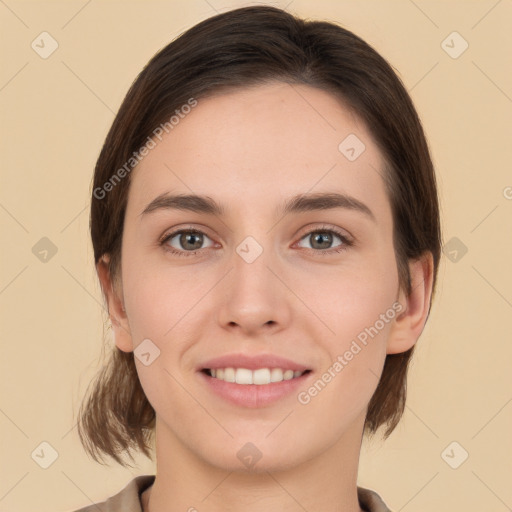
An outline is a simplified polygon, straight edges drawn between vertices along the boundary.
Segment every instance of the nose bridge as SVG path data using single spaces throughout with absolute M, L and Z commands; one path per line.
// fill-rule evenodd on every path
M 264 293 L 270 286 L 269 280 L 273 277 L 269 269 L 275 259 L 270 235 L 260 234 L 254 236 L 250 235 L 246 236 L 235 248 L 235 252 L 232 260 L 235 286 L 248 287 L 253 293 Z
M 237 204 L 230 219 L 232 231 L 230 237 L 232 254 L 230 259 L 231 277 L 235 282 L 235 286 L 243 287 L 247 286 L 255 292 L 264 292 L 267 287 L 275 288 L 276 278 L 268 267 L 274 270 L 279 264 L 279 256 L 276 252 L 278 245 L 276 238 L 279 229 L 273 229 L 274 220 L 268 204 L 274 204 L 277 199 L 271 200 L 270 194 L 256 185 L 244 195 L 230 196 L 231 204 Z
M 238 226 L 235 230 L 234 236 L 235 242 L 233 247 L 234 251 L 232 263 L 234 264 L 236 273 L 239 273 L 250 281 L 251 272 L 255 272 L 262 278 L 269 271 L 266 265 L 272 266 L 272 262 L 275 258 L 274 250 L 275 244 L 273 241 L 277 231 L 269 229 L 271 222 L 268 213 L 262 213 L 268 210 L 263 202 L 261 204 L 263 193 L 256 197 L 250 196 L 241 204 L 237 210 L 236 215 L 238 218 Z
M 219 320 L 224 326 L 236 324 L 241 328 L 252 332 L 268 324 L 284 324 L 287 317 L 286 312 L 287 308 L 282 285 L 274 274 L 276 258 L 273 252 L 272 234 L 265 235 L 263 228 L 255 235 L 247 235 L 235 247 L 230 263 L 231 270 L 225 287 L 222 288 L 220 302 Z
M 251 265 L 258 260 L 262 260 L 261 256 L 264 252 L 266 255 L 269 251 L 269 236 L 265 236 L 264 240 L 262 234 L 257 235 L 258 239 L 251 235 L 246 236 L 237 246 L 235 250 L 237 254 L 247 265 Z

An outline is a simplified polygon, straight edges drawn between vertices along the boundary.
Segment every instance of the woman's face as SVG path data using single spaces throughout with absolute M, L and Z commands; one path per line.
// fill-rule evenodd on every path
M 306 86 L 276 83 L 202 100 L 164 136 L 133 171 L 125 219 L 122 250 L 122 294 L 131 336 L 115 338 L 121 350 L 133 351 L 141 384 L 157 415 L 157 433 L 168 446 L 180 446 L 212 465 L 233 470 L 256 458 L 259 469 L 283 468 L 305 462 L 345 439 L 360 440 L 367 405 L 376 388 L 391 341 L 400 308 L 391 208 L 384 186 L 382 157 L 364 125 L 328 93 Z M 182 201 L 180 209 L 161 199 L 165 195 L 197 195 L 205 199 Z M 310 370 L 299 377 L 278 382 L 288 375 L 272 369 Z M 265 383 L 271 375 L 277 382 L 256 385 L 229 382 L 233 377 L 241 382 L 253 378 Z M 322 194 L 340 194 L 336 205 L 317 199 Z M 223 379 L 206 375 L 207 368 L 216 369 Z M 203 207 L 214 202 L 221 211 Z M 162 200 L 147 208 L 157 197 Z

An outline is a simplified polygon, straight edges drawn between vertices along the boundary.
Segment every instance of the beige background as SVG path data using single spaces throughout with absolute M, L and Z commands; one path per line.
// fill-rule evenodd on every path
M 100 361 L 104 317 L 88 233 L 89 191 L 94 163 L 111 122 L 132 80 L 151 56 L 184 30 L 215 13 L 249 4 L 234 0 L 28 2 L 0 1 L 2 64 L 0 71 L 1 155 L 0 221 L 2 230 L 2 258 L 0 268 L 0 299 L 2 330 L 0 429 L 2 468 L 0 483 L 0 511 L 65 512 L 115 494 L 136 474 L 154 473 L 153 464 L 141 456 L 138 469 L 99 466 L 84 454 L 74 427 L 80 400 Z M 507 511 L 512 507 L 511 379 L 512 247 L 512 191 L 511 154 L 512 72 L 509 59 L 512 47 L 512 4 L 510 0 L 454 1 L 287 1 L 273 3 L 295 14 L 338 22 L 370 43 L 397 69 L 413 99 L 424 124 L 438 176 L 445 243 L 456 237 L 469 251 L 453 263 L 445 254 L 440 268 L 438 292 L 427 328 L 421 337 L 410 374 L 408 403 L 403 421 L 387 442 L 364 443 L 358 484 L 375 489 L 394 511 Z M 30 46 L 43 30 L 49 32 L 60 46 L 51 56 L 43 60 Z M 56 449 L 59 458 L 44 470 L 30 456 L 44 440 Z M 456 30 L 470 45 L 457 59 L 450 57 L 440 44 Z M 44 264 L 31 250 L 42 237 L 48 237 L 59 250 Z M 470 457 L 455 470 L 444 461 L 459 462 L 463 448 Z M 446 453 L 445 449 L 454 441 L 460 444 Z

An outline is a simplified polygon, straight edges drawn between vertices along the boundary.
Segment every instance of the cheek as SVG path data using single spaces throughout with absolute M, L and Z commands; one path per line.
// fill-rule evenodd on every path
M 315 304 L 315 312 L 323 322 L 315 321 L 316 338 L 327 355 L 324 368 L 326 385 L 330 390 L 322 394 L 328 411 L 331 406 L 333 412 L 340 409 L 336 404 L 344 403 L 347 408 L 352 406 L 357 410 L 365 400 L 369 400 L 377 385 L 386 355 L 386 344 L 392 324 L 397 314 L 393 306 L 397 299 L 398 279 L 393 252 L 389 251 L 388 255 L 381 255 L 380 259 L 361 261 L 357 265 L 337 271 L 336 275 L 322 281 L 322 286 L 312 287 L 308 292 L 311 304 Z
M 173 336 L 173 332 L 182 329 L 184 320 L 189 312 L 207 292 L 209 282 L 206 278 L 182 269 L 173 269 L 161 264 L 152 264 L 146 260 L 143 264 L 135 258 L 123 267 L 123 288 L 128 312 L 130 316 L 130 327 L 134 336 L 142 339 L 146 337 L 162 341 Z
M 398 277 L 393 253 L 379 257 L 380 259 L 365 258 L 350 266 L 342 267 L 329 275 L 320 276 L 309 283 L 314 282 L 315 286 L 308 285 L 306 290 L 302 293 L 307 294 L 309 303 L 315 306 L 315 312 L 324 322 L 329 329 L 326 339 L 331 340 L 331 348 L 341 349 L 352 339 L 379 321 L 378 326 L 384 336 L 390 328 L 387 321 L 383 327 L 378 319 L 390 309 L 397 298 L 398 284 Z
M 182 380 L 178 373 L 180 359 L 189 346 L 191 337 L 187 330 L 190 311 L 197 302 L 195 295 L 201 292 L 193 288 L 182 273 L 166 271 L 162 266 L 153 268 L 147 264 L 137 267 L 135 262 L 126 265 L 126 286 L 124 290 L 129 316 L 130 330 L 135 347 L 147 338 L 157 347 L 158 355 L 148 367 L 135 357 L 137 371 L 143 390 L 154 409 L 164 416 L 173 412 L 186 397 L 178 382 Z
M 376 287 L 364 288 L 359 282 L 347 287 L 345 295 L 325 303 L 331 313 L 329 324 L 334 333 L 325 334 L 325 327 L 322 336 L 317 336 L 318 343 L 326 355 L 323 366 L 318 370 L 316 378 L 310 387 L 302 390 L 297 398 L 300 404 L 304 405 L 303 416 L 304 428 L 310 428 L 313 434 L 316 427 L 308 423 L 307 418 L 312 417 L 321 418 L 323 436 L 337 438 L 366 408 L 377 387 L 386 357 L 386 343 L 395 313 L 393 308 L 394 294 L 380 290 Z

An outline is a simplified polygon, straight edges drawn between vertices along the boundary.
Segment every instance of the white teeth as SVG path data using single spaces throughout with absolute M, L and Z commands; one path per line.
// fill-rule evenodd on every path
M 226 368 L 209 370 L 212 377 L 229 382 L 245 385 L 250 384 L 261 385 L 288 380 L 299 377 L 304 373 L 303 371 L 283 370 L 279 368 L 263 368 L 252 371 L 252 370 L 244 368 L 233 368 L 230 367 Z
M 226 368 L 225 370 L 224 368 L 224 373 L 223 380 L 233 383 L 235 382 L 235 369 L 231 368 Z
M 293 378 L 294 376 L 294 371 L 292 370 L 286 370 L 283 375 L 283 379 L 285 380 L 289 380 Z
M 251 370 L 242 368 L 238 368 L 237 370 L 236 368 L 235 378 L 235 382 L 239 384 L 252 384 L 253 382 L 253 373 Z
M 264 368 L 256 370 L 253 372 L 253 384 L 261 385 L 270 383 L 271 381 L 271 373 L 269 369 L 267 368 Z
M 271 382 L 279 382 L 283 380 L 283 373 L 282 369 L 278 368 L 274 368 L 271 370 L 271 374 L 270 378 Z

